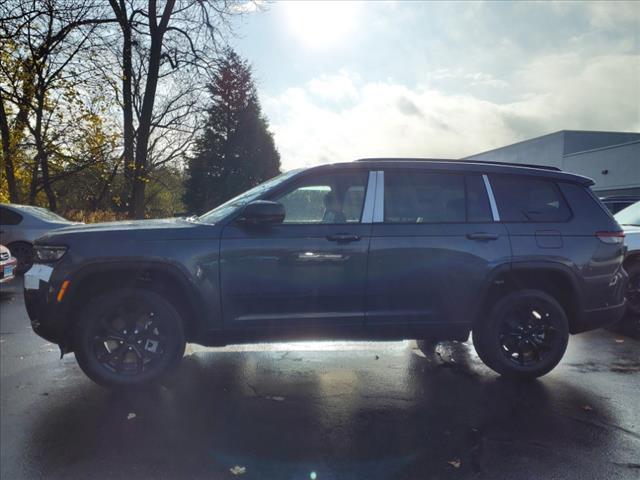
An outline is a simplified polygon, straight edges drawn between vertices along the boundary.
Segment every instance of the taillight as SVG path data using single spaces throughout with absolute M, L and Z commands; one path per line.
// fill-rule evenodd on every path
M 625 235 L 623 231 L 599 231 L 594 234 L 599 240 L 605 243 L 612 244 L 622 244 L 624 241 Z

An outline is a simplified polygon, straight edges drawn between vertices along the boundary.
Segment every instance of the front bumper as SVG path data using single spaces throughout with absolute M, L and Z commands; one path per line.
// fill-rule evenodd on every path
M 56 301 L 56 295 L 59 289 L 59 282 L 56 281 L 52 266 L 36 264 L 24 274 L 24 299 L 27 312 L 34 332 L 48 341 L 60 344 L 65 343 L 67 328 L 66 316 L 63 311 L 63 305 Z

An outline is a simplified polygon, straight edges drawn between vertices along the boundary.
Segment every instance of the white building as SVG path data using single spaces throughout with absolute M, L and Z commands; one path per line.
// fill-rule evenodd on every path
M 564 130 L 470 156 L 465 159 L 555 166 L 563 170 L 592 178 L 596 183 L 593 189 L 599 196 L 622 195 L 640 195 L 640 133 L 585 131 Z

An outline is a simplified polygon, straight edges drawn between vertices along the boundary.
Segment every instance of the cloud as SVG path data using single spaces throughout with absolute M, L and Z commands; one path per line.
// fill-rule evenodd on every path
M 355 83 L 360 81 L 358 76 L 351 74 L 342 69 L 338 74 L 332 75 L 323 75 L 316 79 L 313 79 L 307 83 L 307 90 L 312 94 L 322 99 L 334 102 L 351 101 L 357 100 L 359 93 Z
M 515 72 L 509 82 L 519 84 L 519 94 L 517 100 L 508 102 L 491 101 L 473 96 L 469 90 L 461 94 L 446 93 L 427 83 L 410 87 L 390 80 L 385 82 L 363 82 L 359 76 L 342 71 L 334 75 L 323 75 L 299 88 L 290 88 L 277 95 L 263 97 L 264 108 L 270 120 L 285 169 L 328 162 L 347 161 L 362 157 L 405 156 L 457 158 L 500 146 L 530 137 L 564 129 L 640 130 L 640 106 L 638 102 L 640 75 L 640 55 L 606 55 L 585 59 L 576 54 L 539 56 Z

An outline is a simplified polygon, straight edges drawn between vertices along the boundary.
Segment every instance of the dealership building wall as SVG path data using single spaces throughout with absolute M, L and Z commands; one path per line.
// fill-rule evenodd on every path
M 485 152 L 472 155 L 465 159 L 555 166 L 565 171 L 591 177 L 595 182 L 594 190 L 599 196 L 622 195 L 640 195 L 640 133 L 581 131 L 564 130 Z

